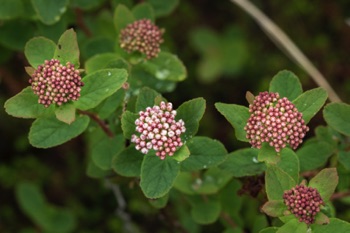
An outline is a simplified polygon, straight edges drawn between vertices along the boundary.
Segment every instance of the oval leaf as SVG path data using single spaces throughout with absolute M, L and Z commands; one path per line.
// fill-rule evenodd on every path
M 123 176 L 130 177 L 136 177 L 140 176 L 141 170 L 141 165 L 144 158 L 144 156 L 141 152 L 137 151 L 133 145 L 132 145 L 121 152 L 115 155 L 112 162 L 112 167 L 116 173 L 117 173 Z
M 177 82 L 182 81 L 186 78 L 187 74 L 186 68 L 185 67 L 180 59 L 175 55 L 165 52 L 160 52 L 157 57 L 154 58 L 149 60 L 145 60 L 141 65 L 144 69 L 155 77 L 160 80 L 167 80 Z
M 44 37 L 35 37 L 28 41 L 25 46 L 24 52 L 27 59 L 30 65 L 36 69 L 38 66 L 44 64 L 45 60 L 49 60 L 53 58 L 55 53 L 56 45 L 53 41 L 48 39 Z
M 127 78 L 127 74 L 126 70 L 122 69 L 103 69 L 105 70 L 100 70 L 90 74 L 84 77 L 83 80 L 84 86 L 82 87 L 81 94 L 80 98 L 76 101 L 74 103 L 76 107 L 81 110 L 87 110 L 96 107 L 100 103 L 106 98 L 116 92 L 120 88 L 121 88 L 123 84 Z
M 24 89 L 19 93 L 6 101 L 4 107 L 5 107 L 5 111 L 10 115 L 21 118 L 36 118 L 47 115 L 52 114 L 54 111 L 54 105 L 49 106 L 51 107 L 46 108 L 41 104 L 38 103 L 38 96 L 34 94 L 30 86 Z
M 171 189 L 180 169 L 180 163 L 170 157 L 166 157 L 163 161 L 157 156 L 149 154 L 149 155 L 144 156 L 144 158 L 141 169 L 141 179 L 140 186 L 146 197 L 151 198 L 158 198 L 164 196 Z
M 335 129 L 337 131 L 348 136 L 350 136 L 350 123 L 349 119 L 350 111 L 350 105 L 343 103 L 331 103 L 327 105 L 326 105 L 323 111 L 323 114 L 324 118 L 328 125 Z
M 63 13 L 65 13 L 67 5 L 69 1 L 67 0 L 55 1 L 57 0 L 31 0 L 33 6 L 40 19 L 44 24 L 51 25 L 59 21 Z
M 246 107 L 240 105 L 232 104 L 216 103 L 215 106 L 218 111 L 223 115 L 230 124 L 234 127 L 235 131 L 236 138 L 241 141 L 247 142 L 249 141 L 246 137 L 246 132 L 244 128 L 250 116 L 249 109 Z
M 191 212 L 191 216 L 192 216 L 194 221 L 200 224 L 210 224 L 215 222 L 218 218 L 220 214 L 221 208 L 220 202 L 216 200 L 206 200 L 208 201 L 203 201 L 192 206 Z
M 234 177 L 238 177 L 251 176 L 261 174 L 264 170 L 265 172 L 266 167 L 264 163 L 258 161 L 257 156 L 258 158 L 258 149 L 250 148 L 247 148 L 243 149 L 237 150 L 229 154 L 228 154 L 227 158 L 224 163 L 220 164 L 219 168 L 232 174 L 233 174 Z
M 87 127 L 90 119 L 86 116 L 82 116 L 78 117 L 73 123 L 69 125 L 61 121 L 57 120 L 55 116 L 46 118 L 39 118 L 34 121 L 30 129 L 29 136 L 29 141 L 34 147 L 41 148 L 47 148 L 56 146 L 68 141 L 82 133 Z
M 74 121 L 76 116 L 75 115 L 76 110 L 73 104 L 71 103 L 67 103 L 60 106 L 55 110 L 55 114 L 58 120 L 59 120 L 68 124 L 70 124 Z
M 124 28 L 129 24 L 135 21 L 135 18 L 132 13 L 127 7 L 122 4 L 118 4 L 114 12 L 113 21 L 117 32 L 119 35 L 119 31 Z
M 54 58 L 60 60 L 61 64 L 66 65 L 67 61 L 74 65 L 76 69 L 80 67 L 79 59 L 80 53 L 77 41 L 77 37 L 75 32 L 73 29 L 69 29 L 64 32 L 59 39 L 57 46 L 55 51 Z
M 181 119 L 185 122 L 186 132 L 184 133 L 185 141 L 193 136 L 197 133 L 199 125 L 199 122 L 203 116 L 206 106 L 206 101 L 202 98 L 196 98 L 194 99 L 193 99 L 183 103 L 177 110 L 176 120 L 180 120 Z
M 195 137 L 190 140 L 186 144 L 190 151 L 190 157 L 185 160 L 181 163 L 181 171 L 192 171 L 209 168 L 210 167 L 216 166 L 224 161 L 226 157 L 227 152 L 223 144 L 216 140 L 211 139 L 206 137 Z
M 281 71 L 274 76 L 270 83 L 269 93 L 270 92 L 275 92 L 279 93 L 280 97 L 285 97 L 289 100 L 292 101 L 302 94 L 302 87 L 300 82 L 297 76 L 293 73 L 289 71 L 285 70 Z
M 295 186 L 297 184 L 290 175 L 280 169 L 279 167 L 275 166 L 268 166 L 265 176 L 266 190 L 267 195 L 269 200 L 283 200 L 283 197 L 284 191 L 288 190 Z
M 309 184 L 309 188 L 310 187 L 316 188 L 319 192 L 324 202 L 327 202 L 330 198 L 332 194 L 333 194 L 338 183 L 338 179 L 339 179 L 336 168 L 326 168 L 321 171 L 314 177 L 310 180 Z
M 306 124 L 310 121 L 313 116 L 319 111 L 324 104 L 327 99 L 328 96 L 326 91 L 322 88 L 316 88 L 305 92 L 292 102 L 294 103 L 294 104 L 298 110 L 300 112 L 303 114 L 303 118 Z

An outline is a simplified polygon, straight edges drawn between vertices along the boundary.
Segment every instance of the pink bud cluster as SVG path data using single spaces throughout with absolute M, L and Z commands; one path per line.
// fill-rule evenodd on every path
M 53 104 L 61 105 L 71 100 L 76 101 L 80 96 L 80 92 L 83 85 L 80 74 L 79 70 L 75 69 L 73 64 L 67 62 L 65 66 L 61 64 L 59 60 L 55 59 L 48 60 L 47 59 L 43 65 L 39 65 L 32 75 L 29 81 L 32 87 L 34 93 L 39 96 L 38 103 L 42 104 L 46 107 Z
M 325 204 L 324 203 L 319 193 L 316 189 L 311 187 L 307 187 L 303 185 L 298 185 L 290 190 L 285 191 L 283 196 L 284 202 L 287 206 L 290 211 L 298 218 L 300 222 L 304 222 L 309 225 L 315 221 L 315 217 L 318 212 L 320 212 L 320 206 Z
M 138 51 L 146 55 L 147 59 L 150 59 L 156 57 L 160 51 L 160 45 L 163 41 L 162 37 L 163 31 L 153 24 L 151 20 L 147 19 L 142 19 L 134 22 L 134 23 L 127 25 L 127 27 L 121 30 L 119 38 L 121 48 L 125 49 L 129 53 L 136 51 Z
M 278 93 L 273 93 L 263 92 L 256 96 L 253 103 L 249 105 L 249 111 L 251 114 L 245 127 L 244 128 L 247 134 L 246 136 L 252 146 L 256 148 L 261 148 L 263 142 L 267 142 L 278 152 L 288 144 L 289 144 L 291 148 L 296 149 L 301 142 L 309 128 L 305 124 L 301 114 L 293 104 L 285 97 L 281 99 Z
M 176 111 L 172 109 L 172 103 L 166 103 L 162 101 L 159 106 L 147 107 L 145 111 L 139 111 L 139 118 L 135 120 L 136 130 L 139 135 L 133 134 L 130 141 L 136 144 L 135 148 L 140 151 L 144 154 L 146 154 L 152 149 L 156 151 L 156 155 L 160 157 L 161 159 L 165 159 L 166 155 L 172 156 L 177 149 L 183 145 L 180 137 L 182 133 L 184 133 L 186 129 L 183 120 L 175 121 Z

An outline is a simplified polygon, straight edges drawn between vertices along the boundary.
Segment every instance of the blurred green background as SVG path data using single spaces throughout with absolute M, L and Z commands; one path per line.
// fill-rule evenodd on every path
M 219 223 L 201 228 L 197 226 L 187 227 L 187 231 L 174 227 L 178 222 L 185 223 L 186 215 L 183 209 L 175 208 L 171 205 L 159 211 L 152 207 L 138 188 L 135 180 L 116 177 L 120 190 L 111 189 L 107 180 L 90 178 L 86 174 L 87 159 L 85 145 L 86 138 L 81 136 L 61 146 L 44 150 L 31 147 L 27 139 L 31 120 L 18 119 L 7 115 L 2 107 L 0 111 L 0 232 L 42 232 L 18 203 L 16 196 L 27 188 L 23 182 L 33 182 L 39 190 L 33 191 L 34 195 L 39 193 L 38 201 L 50 206 L 49 210 L 59 215 L 58 219 L 65 224 L 69 224 L 73 232 L 121 232 L 126 229 L 127 221 L 121 217 L 124 211 L 130 219 L 132 232 L 221 232 Z M 247 14 L 229 1 L 189 0 L 173 0 L 175 8 L 166 15 L 160 15 L 156 22 L 158 26 L 166 29 L 164 48 L 179 56 L 187 68 L 188 78 L 177 85 L 175 91 L 163 95 L 177 107 L 183 102 L 196 97 L 204 97 L 207 102 L 207 108 L 201 123 L 198 135 L 206 136 L 217 139 L 223 142 L 229 152 L 248 145 L 235 141 L 233 129 L 214 108 L 214 103 L 219 102 L 247 105 L 245 98 L 246 90 L 256 94 L 260 91 L 267 90 L 269 81 L 278 71 L 286 69 L 292 71 L 301 79 L 304 90 L 317 87 L 311 78 L 282 52 Z M 0 18 L 0 101 L 2 106 L 6 100 L 28 85 L 28 77 L 23 68 L 28 65 L 23 53 L 24 44 L 33 36 L 44 36 L 56 41 L 62 32 L 68 27 L 73 27 L 77 31 L 80 44 L 82 63 L 95 54 L 115 47 L 110 38 L 118 36 L 113 33 L 110 13 L 119 2 L 129 5 L 143 1 L 72 0 L 59 22 L 49 26 L 42 24 L 26 0 L 23 12 Z M 350 4 L 349 0 L 325 1 L 296 0 L 292 1 L 270 0 L 253 0 L 255 4 L 282 28 L 324 75 L 345 103 L 350 101 L 350 25 L 345 22 L 350 16 Z M 317 115 L 310 124 L 312 137 L 314 126 L 323 124 L 322 116 Z M 340 210 L 340 218 L 350 221 L 350 213 L 345 207 Z M 119 191 L 128 204 L 123 210 L 121 203 L 117 203 L 116 196 Z M 0 5 L 12 0 L 0 0 Z M 4 14 L 4 7 L 0 14 Z

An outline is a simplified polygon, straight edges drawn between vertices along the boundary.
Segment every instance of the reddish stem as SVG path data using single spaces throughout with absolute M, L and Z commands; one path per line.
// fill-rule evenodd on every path
M 104 121 L 100 119 L 98 115 L 91 112 L 80 110 L 78 110 L 79 113 L 85 115 L 89 116 L 89 117 L 97 123 L 107 135 L 108 137 L 112 138 L 114 137 L 114 133 L 112 132 L 108 126 Z

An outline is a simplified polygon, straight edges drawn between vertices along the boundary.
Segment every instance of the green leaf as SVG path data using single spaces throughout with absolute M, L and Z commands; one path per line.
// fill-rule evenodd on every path
M 196 98 L 185 102 L 178 107 L 177 111 L 176 120 L 180 120 L 181 119 L 185 122 L 186 132 L 184 133 L 184 137 L 185 141 L 193 136 L 197 133 L 199 125 L 199 122 L 203 116 L 206 106 L 206 101 L 202 98 Z
M 26 43 L 24 51 L 26 57 L 30 65 L 36 69 L 38 66 L 44 64 L 44 60 L 49 60 L 53 58 L 55 53 L 56 45 L 53 41 L 43 37 L 34 37 Z
M 155 101 L 156 98 L 161 96 L 158 92 L 154 91 L 154 90 L 147 87 L 145 87 L 141 89 L 137 99 L 135 109 L 137 113 L 140 111 L 145 111 L 147 107 L 152 107 L 156 104 Z
M 265 142 L 262 145 L 261 149 L 259 150 L 258 157 L 258 161 L 262 162 L 266 162 L 268 164 L 275 164 L 280 161 L 281 158 L 280 153 L 276 152 L 275 148 L 269 145 L 269 143 Z
M 300 163 L 300 171 L 306 171 L 316 169 L 322 167 L 327 161 L 329 157 L 333 154 L 334 150 L 334 148 L 329 144 L 323 141 L 312 140 L 308 140 L 300 149 L 298 149 L 296 153 L 298 156 Z
M 185 160 L 189 157 L 190 153 L 190 152 L 187 146 L 185 145 L 182 146 L 176 150 L 176 151 L 172 157 L 175 160 L 179 162 L 181 162 Z
M 191 215 L 195 222 L 199 224 L 209 224 L 213 223 L 218 219 L 220 214 L 221 208 L 220 202 L 217 200 L 211 199 L 209 199 L 205 201 L 204 200 L 198 201 L 193 205 L 191 211 Z
M 103 69 L 105 70 L 100 70 L 90 74 L 84 77 L 83 80 L 84 86 L 82 87 L 81 94 L 80 98 L 76 101 L 74 103 L 76 107 L 81 110 L 87 110 L 96 107 L 100 103 L 106 98 L 116 92 L 120 88 L 121 88 L 123 84 L 127 78 L 127 72 L 123 69 Z
M 185 160 L 181 163 L 181 171 L 192 171 L 209 168 L 217 165 L 221 163 L 225 160 L 227 153 L 226 149 L 221 142 L 205 137 L 194 137 L 188 141 L 186 145 L 190 151 L 190 157 Z
M 339 151 L 338 154 L 338 161 L 348 170 L 350 170 L 350 151 Z
M 63 13 L 65 13 L 69 1 L 67 0 L 55 1 L 57 0 L 31 0 L 31 1 L 36 13 L 38 14 L 39 18 L 44 24 L 51 25 L 59 21 Z
M 34 34 L 36 30 L 36 29 L 33 23 L 27 20 L 12 20 L 10 21 L 3 21 L 1 26 L 0 29 L 1 30 L 0 37 L 0 44 L 1 44 L 5 47 L 12 50 L 23 52 L 26 42 L 36 35 Z
M 168 202 L 169 196 L 167 193 L 165 196 L 155 199 L 149 199 L 149 203 L 154 207 L 158 209 L 164 208 L 167 204 Z
M 29 216 L 34 222 L 39 223 L 39 225 L 43 225 L 42 224 L 47 217 L 46 215 L 47 209 L 46 203 L 42 193 L 38 186 L 31 183 L 23 182 L 18 184 L 15 191 L 16 191 L 16 197 L 23 212 Z
M 144 19 L 146 18 L 151 20 L 154 21 L 155 19 L 154 11 L 152 7 L 149 3 L 143 2 L 144 3 L 137 4 L 132 10 L 132 12 L 136 20 Z
M 160 52 L 157 57 L 147 60 L 140 64 L 144 69 L 155 77 L 160 80 L 167 80 L 177 82 L 182 81 L 186 78 L 187 74 L 186 68 L 183 64 L 181 60 L 175 55 L 171 54 L 167 52 Z
M 98 7 L 106 1 L 104 0 L 72 0 L 71 3 L 72 7 L 77 8 L 79 8 L 85 11 L 90 10 L 96 9 Z
M 331 145 L 332 147 L 332 148 L 336 149 L 338 142 L 336 138 L 340 136 L 336 134 L 338 133 L 336 132 L 328 126 L 324 126 L 320 125 L 315 129 L 315 133 L 317 138 L 319 141 L 323 141 Z
M 288 190 L 295 186 L 297 184 L 290 175 L 285 172 L 280 168 L 276 166 L 268 166 L 265 175 L 266 192 L 269 200 L 283 200 L 283 197 L 284 191 Z
M 37 225 L 41 227 L 43 231 L 47 232 L 58 233 L 65 233 L 72 232 L 76 226 L 75 219 L 71 212 L 70 212 L 65 209 L 58 208 L 54 206 L 49 205 L 46 201 L 41 191 L 38 186 L 31 183 L 20 183 L 16 188 L 16 196 L 19 203 L 22 209 Z
M 266 168 L 265 164 L 258 161 L 257 156 L 258 158 L 258 149 L 250 148 L 247 148 L 243 149 L 237 150 L 229 154 L 228 154 L 227 158 L 223 163 L 219 165 L 219 168 L 230 173 L 235 177 L 237 177 L 252 176 L 261 174 Z
M 145 156 L 141 168 L 141 179 L 140 186 L 143 192 L 147 198 L 158 198 L 164 196 L 171 189 L 180 169 L 180 163 L 170 157 L 166 157 L 163 161 L 157 156 L 149 154 Z
M 205 171 L 203 175 L 201 177 L 193 179 L 193 183 L 192 181 L 191 188 L 196 192 L 194 193 L 203 194 L 217 194 L 220 189 L 222 188 L 232 179 L 233 175 L 216 167 L 212 167 Z
M 122 106 L 125 96 L 125 91 L 122 88 L 115 92 L 115 93 L 108 97 L 104 100 L 96 107 L 93 110 L 93 112 L 96 112 L 101 119 L 106 119 L 120 107 Z
M 90 119 L 86 116 L 82 116 L 78 117 L 73 123 L 69 125 L 56 119 L 55 115 L 47 118 L 39 118 L 34 121 L 30 129 L 29 136 L 29 142 L 34 146 L 38 148 L 47 148 L 56 146 L 64 143 L 81 134 L 87 127 Z
M 276 233 L 278 229 L 277 227 L 270 227 L 263 229 L 260 231 L 258 232 L 261 233 Z
M 92 37 L 88 39 L 87 40 L 81 47 L 81 54 L 84 59 L 88 59 L 96 55 L 107 53 L 109 53 L 114 50 L 115 46 L 116 46 L 115 42 L 115 38 L 113 38 L 113 39 L 100 36 L 98 37 Z
M 111 174 L 110 170 L 108 171 L 104 170 L 100 168 L 90 159 L 89 160 L 87 166 L 86 172 L 87 176 L 91 177 L 92 178 L 104 178 Z
M 323 114 L 324 118 L 328 125 L 335 129 L 337 131 L 348 136 L 350 136 L 350 126 L 349 117 L 348 119 L 350 112 L 350 105 L 343 103 L 331 103 L 326 105 L 323 111 Z
M 141 172 L 141 165 L 145 155 L 144 155 L 140 152 L 136 150 L 134 145 L 130 146 L 119 153 L 115 154 L 114 158 L 113 156 L 112 167 L 115 172 L 123 176 L 130 177 L 136 177 L 140 176 Z
M 6 112 L 10 115 L 21 118 L 36 118 L 47 115 L 53 114 L 54 110 L 54 105 L 49 106 L 51 107 L 46 108 L 41 104 L 38 103 L 38 96 L 34 94 L 30 86 L 22 90 L 21 92 L 7 100 L 4 105 L 5 109 Z
M 249 109 L 246 107 L 240 105 L 232 104 L 216 103 L 215 106 L 216 108 L 226 119 L 234 128 L 235 130 L 235 134 L 237 139 L 244 142 L 248 142 L 249 141 L 246 137 L 246 132 L 244 129 L 250 116 Z
M 59 39 L 54 55 L 54 58 L 60 60 L 61 64 L 66 65 L 67 61 L 74 65 L 76 69 L 80 67 L 79 59 L 80 53 L 77 41 L 77 37 L 75 32 L 73 29 L 69 29 L 64 32 Z
M 318 190 L 324 202 L 327 202 L 330 198 L 332 194 L 333 194 L 338 183 L 338 179 L 339 179 L 336 168 L 326 168 L 322 170 L 321 170 L 316 176 L 311 179 L 308 186 L 314 188 Z
M 332 232 L 341 233 L 346 233 L 350 232 L 350 223 L 336 218 L 330 218 L 330 223 L 326 225 L 319 225 L 315 224 L 311 225 L 312 231 L 312 232 L 319 233 L 328 233 Z
M 279 93 L 280 97 L 285 97 L 289 100 L 292 101 L 302 94 L 302 87 L 300 82 L 297 76 L 293 73 L 289 71 L 285 70 L 281 71 L 274 76 L 270 83 L 269 93 L 270 92 L 275 92 Z
M 288 221 L 288 222 L 278 229 L 276 233 L 297 233 L 295 232 L 302 233 L 307 233 L 308 227 L 304 222 L 300 222 L 296 219 L 295 219 Z
M 217 167 L 213 167 L 200 174 L 196 174 L 187 172 L 181 172 L 174 183 L 174 187 L 182 192 L 190 195 L 197 194 L 217 194 L 219 190 L 225 186 L 232 178 L 233 175 Z
M 130 10 L 125 6 L 121 4 L 119 4 L 116 8 L 114 12 L 113 21 L 118 35 L 120 31 L 120 30 L 124 28 L 129 24 L 134 22 L 135 20 L 135 18 Z
M 121 125 L 125 138 L 130 139 L 132 135 L 136 132 L 136 127 L 135 122 L 139 115 L 131 112 L 130 111 L 126 111 L 122 114 Z
M 96 139 L 94 140 L 96 140 L 93 144 L 91 150 L 91 157 L 93 162 L 100 168 L 104 170 L 108 170 L 112 168 L 112 160 L 115 155 L 120 153 L 124 148 L 124 138 L 122 134 L 115 135 L 113 138 L 108 137 L 103 131 L 102 135 Z M 95 137 L 97 137 L 96 134 Z
M 16 18 L 22 15 L 24 9 L 23 4 L 21 0 L 1 0 L 0 2 L 1 6 L 0 11 L 0 20 L 8 20 Z
M 118 54 L 114 53 L 103 53 L 101 54 L 97 54 L 88 59 L 85 64 L 85 71 L 88 75 L 89 74 L 98 70 L 104 69 L 108 63 L 112 61 L 120 58 L 120 56 Z
M 276 217 L 283 216 L 285 211 L 289 209 L 287 207 L 283 200 L 271 200 L 273 201 L 269 201 L 264 204 L 261 209 L 263 212 L 272 217 Z
M 156 17 L 160 17 L 168 15 L 176 8 L 179 3 L 179 0 L 167 0 L 166 2 L 162 0 L 147 0 L 153 7 L 154 8 Z
M 322 88 L 314 88 L 316 89 L 312 89 L 305 92 L 292 102 L 295 105 L 299 112 L 303 113 L 303 118 L 306 124 L 310 121 L 313 116 L 319 111 L 324 104 L 327 99 L 328 96 L 326 91 Z
M 74 121 L 75 121 L 76 116 L 75 115 L 76 110 L 73 104 L 71 103 L 67 103 L 60 106 L 55 110 L 55 114 L 58 120 L 59 120 L 65 123 L 70 124 Z
M 282 170 L 291 176 L 297 184 L 299 181 L 299 169 L 300 171 L 299 160 L 297 154 L 291 149 L 287 148 L 283 148 L 285 149 L 281 150 L 281 158 L 277 165 Z

